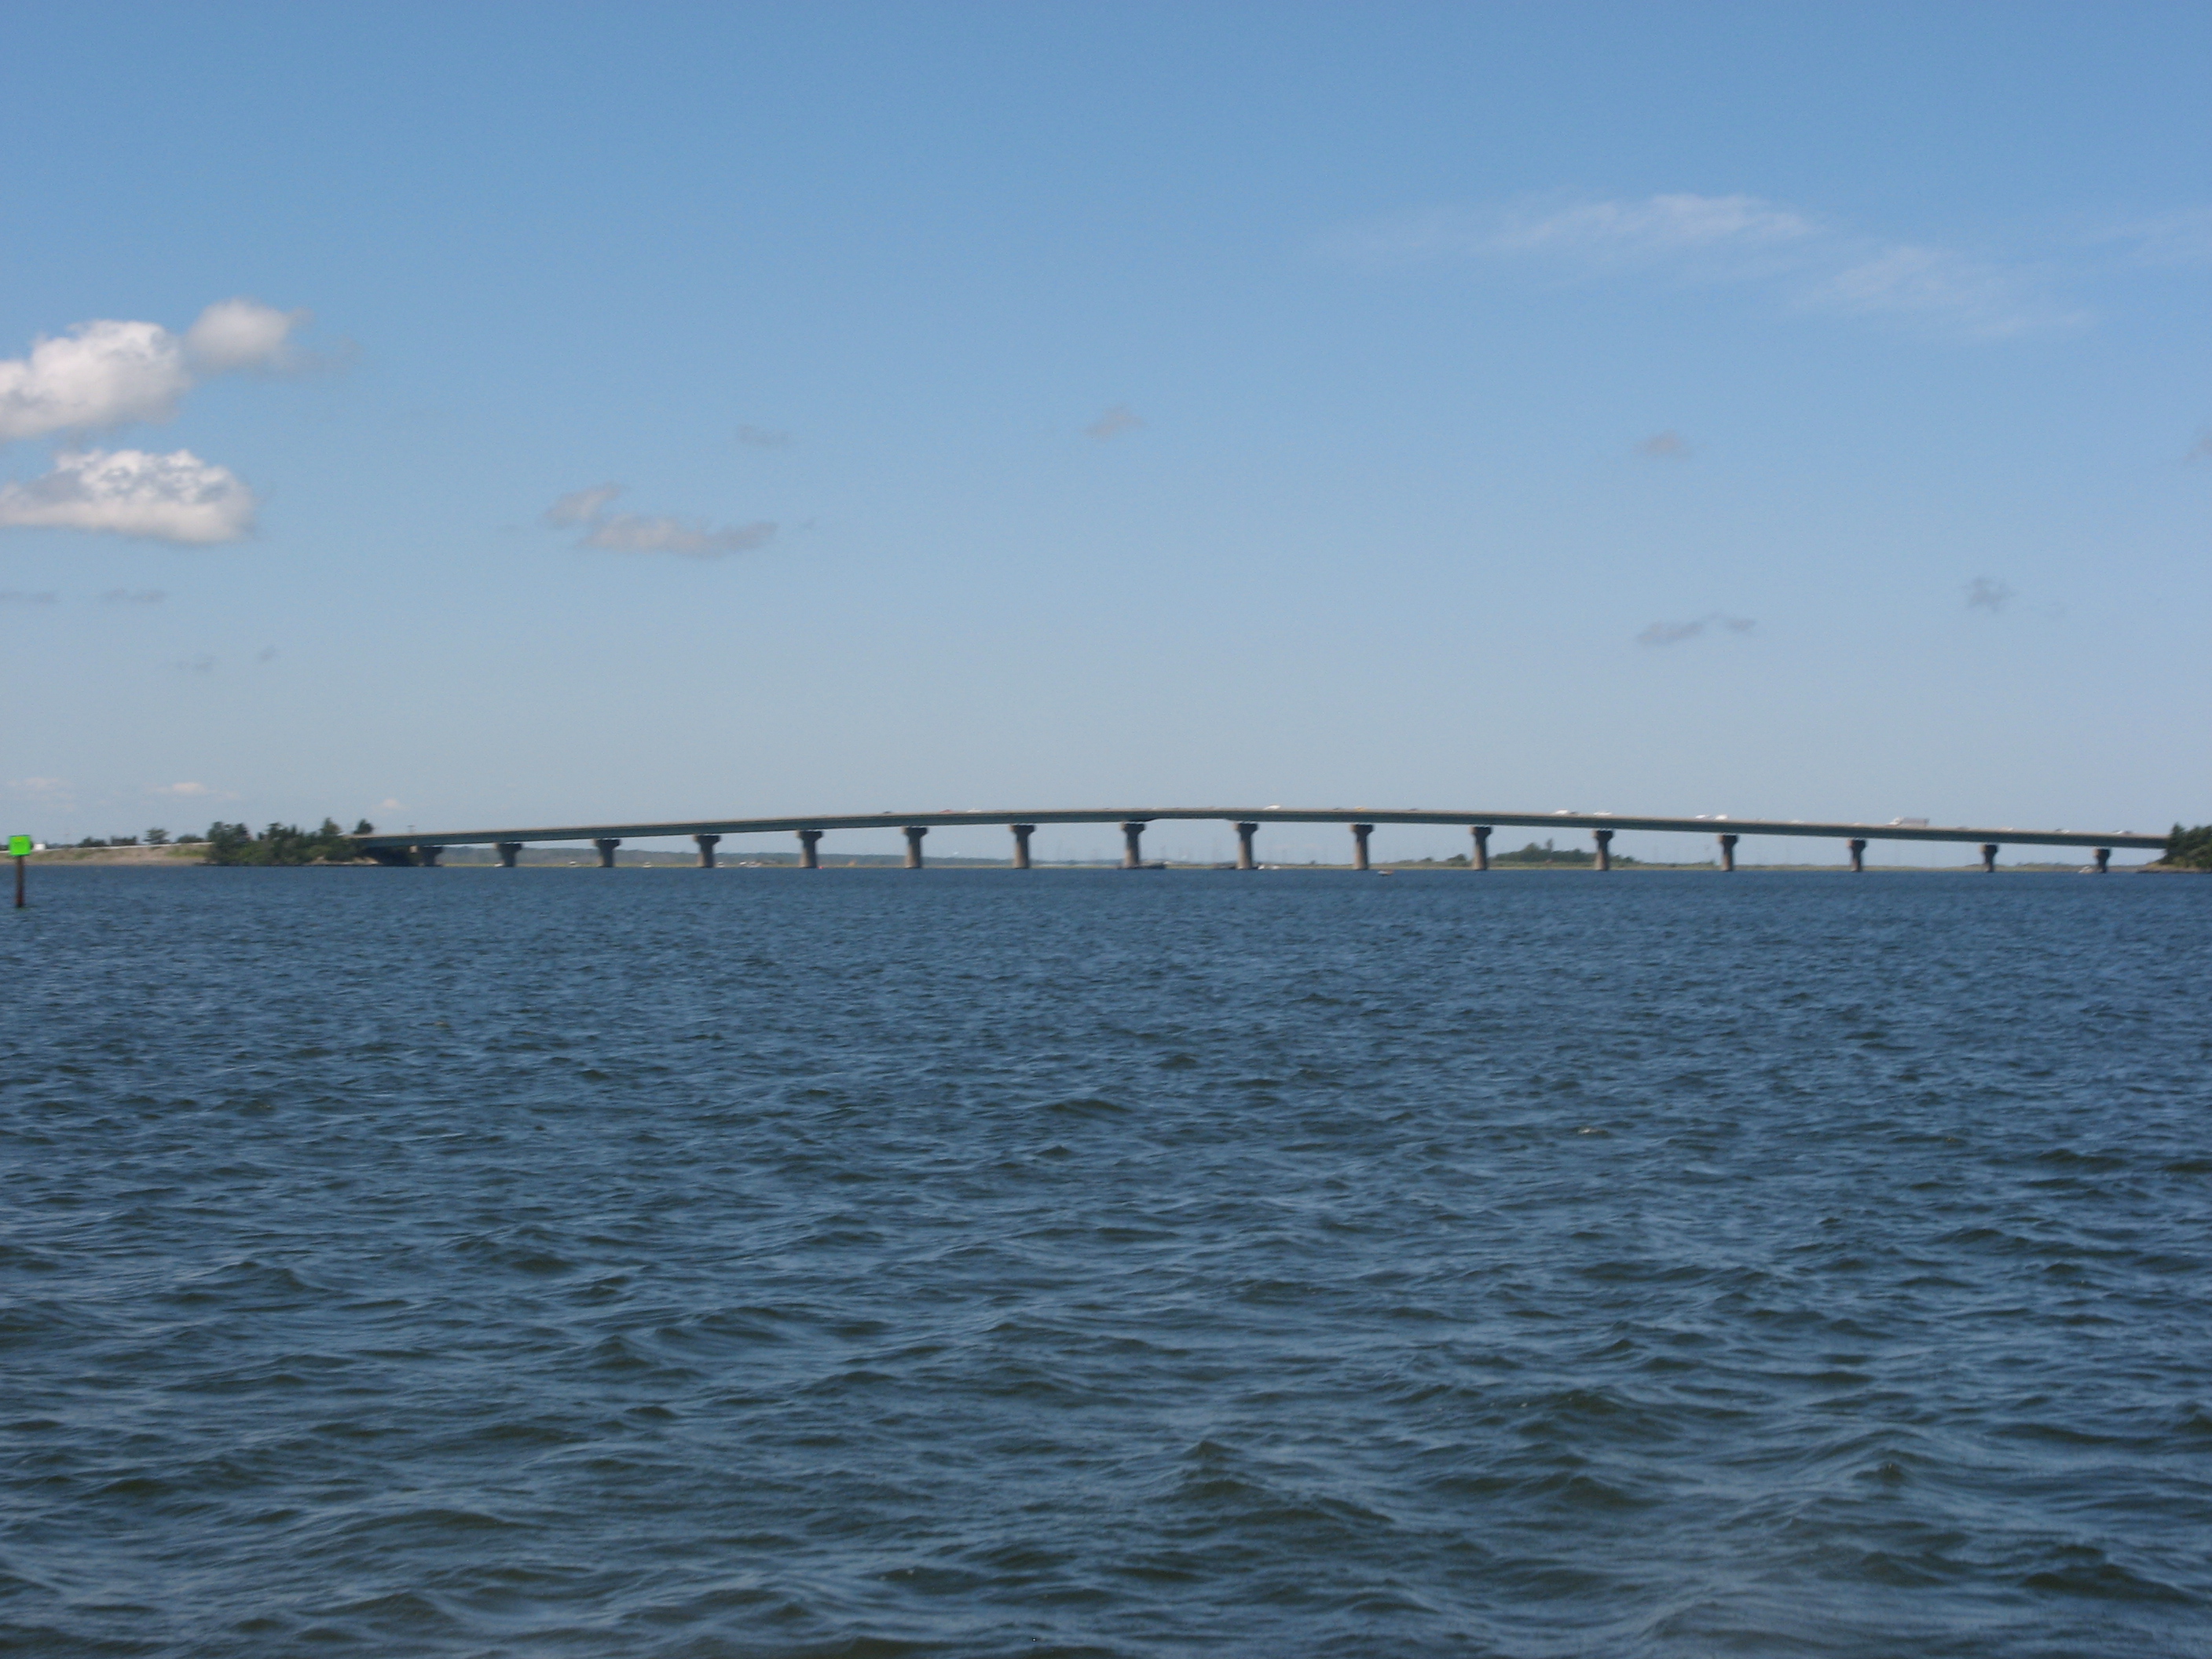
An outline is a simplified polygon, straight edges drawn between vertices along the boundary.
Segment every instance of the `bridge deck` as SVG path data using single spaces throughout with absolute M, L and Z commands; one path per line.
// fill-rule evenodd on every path
M 1267 823 L 1367 823 L 1463 828 L 1482 825 L 1592 831 L 1601 830 L 1767 836 L 2151 849 L 2166 846 L 2164 835 L 2021 829 L 1639 816 L 1567 812 L 1533 813 L 1285 808 L 1194 807 L 878 813 L 555 826 L 374 835 L 359 838 L 365 848 L 646 839 L 704 835 L 735 836 L 805 830 L 931 829 L 981 825 L 1145 823 L 1170 820 L 1212 820 Z

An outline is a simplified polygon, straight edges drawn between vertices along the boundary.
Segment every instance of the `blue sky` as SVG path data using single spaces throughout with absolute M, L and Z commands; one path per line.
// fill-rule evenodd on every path
M 362 814 L 394 828 L 842 811 L 1215 802 L 1699 813 L 2152 830 L 2211 817 L 2212 14 L 2201 6 L 945 5 L 111 8 L 15 5 L 0 23 L 14 76 L 0 115 L 0 629 L 7 825 L 51 836 Z M 1377 854 L 1460 850 L 1404 831 Z

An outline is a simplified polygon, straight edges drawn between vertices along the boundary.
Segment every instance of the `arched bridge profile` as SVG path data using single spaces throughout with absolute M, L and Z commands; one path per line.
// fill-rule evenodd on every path
M 1610 869 L 1610 842 L 1619 830 L 1710 834 L 1717 838 L 1722 871 L 1735 869 L 1735 848 L 1742 836 L 1789 836 L 1844 841 L 1854 871 L 1862 871 L 1864 848 L 1874 840 L 1956 842 L 1978 846 L 1984 871 L 1994 871 L 1997 852 L 2005 845 L 2090 848 L 2098 871 L 2106 872 L 2113 848 L 2163 849 L 2165 836 L 2137 834 L 1938 826 L 1902 820 L 1880 824 L 1566 812 L 1532 813 L 1284 808 L 1212 807 L 857 814 L 547 827 L 363 836 L 357 840 L 367 856 L 388 865 L 434 866 L 445 848 L 489 844 L 511 868 L 524 845 L 539 842 L 589 842 L 608 868 L 623 840 L 690 836 L 697 843 L 701 866 L 713 867 L 717 847 L 725 836 L 791 833 L 799 841 L 801 868 L 818 869 L 818 843 L 830 830 L 900 830 L 907 840 L 906 867 L 923 868 L 923 839 L 933 828 L 1004 825 L 1012 833 L 1012 868 L 1030 868 L 1030 837 L 1040 824 L 1115 823 L 1123 831 L 1125 868 L 1142 868 L 1141 833 L 1154 822 L 1200 820 L 1230 823 L 1238 836 L 1237 869 L 1255 869 L 1255 837 L 1264 825 L 1283 823 L 1339 823 L 1349 828 L 1354 869 L 1369 869 L 1369 837 L 1379 824 L 1467 829 L 1472 834 L 1471 870 L 1489 869 L 1488 840 L 1493 828 L 1502 826 L 1584 830 L 1592 837 L 1596 869 Z

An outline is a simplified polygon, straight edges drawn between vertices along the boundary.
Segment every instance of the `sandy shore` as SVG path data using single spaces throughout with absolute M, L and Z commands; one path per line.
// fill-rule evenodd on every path
M 53 848 L 32 854 L 29 860 L 32 865 L 88 864 L 167 866 L 198 864 L 204 861 L 204 845 L 191 846 L 82 848 Z

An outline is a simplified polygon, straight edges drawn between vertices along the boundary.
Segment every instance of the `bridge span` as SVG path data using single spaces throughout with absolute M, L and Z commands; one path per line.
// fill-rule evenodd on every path
M 1852 871 L 1862 871 L 1865 846 L 1876 840 L 1968 843 L 1979 847 L 1984 872 L 1994 872 L 1997 852 L 2005 845 L 2089 848 L 2101 874 L 2114 848 L 2163 849 L 2165 836 L 2140 834 L 1945 826 L 1898 821 L 1879 823 L 1736 819 L 1723 816 L 1655 817 L 1563 811 L 1533 813 L 1287 808 L 1274 805 L 1265 808 L 1181 807 L 826 815 L 370 835 L 357 838 L 366 855 L 388 865 L 435 866 L 443 848 L 464 845 L 490 845 L 510 868 L 526 843 L 586 842 L 596 848 L 602 866 L 611 868 L 623 840 L 690 836 L 697 845 L 701 866 L 713 867 L 719 842 L 726 836 L 791 832 L 800 842 L 801 868 L 818 869 L 818 843 L 832 830 L 901 830 L 906 839 L 906 867 L 923 868 L 923 839 L 933 828 L 1004 825 L 1012 833 L 1012 868 L 1030 868 L 1030 837 L 1040 824 L 1115 823 L 1123 831 L 1125 868 L 1142 867 L 1141 836 L 1146 825 L 1159 821 L 1210 820 L 1233 824 L 1238 841 L 1237 869 L 1256 869 L 1255 837 L 1261 826 L 1277 823 L 1337 823 L 1349 829 L 1354 869 L 1369 869 L 1369 837 L 1378 824 L 1465 828 L 1471 832 L 1470 870 L 1490 869 L 1489 836 L 1497 826 L 1570 830 L 1591 836 L 1597 870 L 1610 869 L 1610 842 L 1619 830 L 1710 834 L 1717 838 L 1722 871 L 1735 869 L 1735 848 L 1742 836 L 1790 836 L 1844 841 Z

